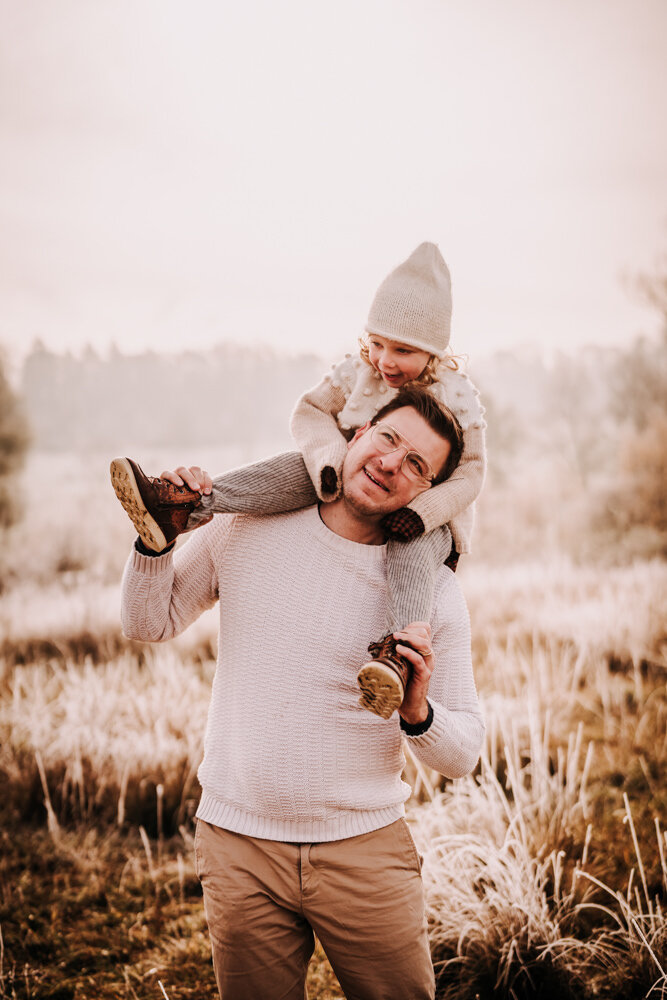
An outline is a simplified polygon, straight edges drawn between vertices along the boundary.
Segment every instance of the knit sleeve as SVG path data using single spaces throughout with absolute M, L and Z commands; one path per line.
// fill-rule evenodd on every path
M 333 500 L 339 495 L 341 483 L 340 475 L 347 448 L 347 443 L 339 428 L 336 418 L 343 408 L 354 384 L 355 372 L 350 360 L 346 359 L 335 366 L 331 374 L 326 376 L 314 387 L 305 393 L 297 402 L 291 418 L 291 432 L 301 453 L 318 496 L 323 501 Z M 326 468 L 333 471 L 325 473 L 323 481 L 323 472 Z
M 432 643 L 436 664 L 430 683 L 428 699 L 433 711 L 433 721 L 428 730 L 420 736 L 406 736 L 412 751 L 422 763 L 450 778 L 462 777 L 474 769 L 483 745 L 485 729 L 480 710 L 472 669 L 469 614 L 463 595 L 453 574 L 447 569 L 443 569 L 436 599 L 436 610 Z
M 446 481 L 419 494 L 409 505 L 421 518 L 426 532 L 450 522 L 470 506 L 478 496 L 483 486 L 486 469 L 485 427 L 470 425 L 463 433 L 464 447 L 462 457 L 457 467 Z
M 232 529 L 234 516 L 221 515 L 195 532 L 182 548 L 157 557 L 144 556 L 133 548 L 125 568 L 121 590 L 121 620 L 123 632 L 128 638 L 151 642 L 165 641 L 181 633 L 204 611 L 213 606 L 218 597 L 218 585 L 214 559 L 218 558 Z

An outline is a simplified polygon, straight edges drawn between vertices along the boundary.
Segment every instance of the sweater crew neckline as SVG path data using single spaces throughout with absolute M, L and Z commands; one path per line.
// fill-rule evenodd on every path
M 370 564 L 378 565 L 384 562 L 388 545 L 384 543 L 377 545 L 357 542 L 346 538 L 331 530 L 323 521 L 320 514 L 320 505 L 318 504 L 312 507 L 295 513 L 303 517 L 306 525 L 316 540 L 330 549 L 341 554 L 347 553 L 356 559 L 360 559 Z

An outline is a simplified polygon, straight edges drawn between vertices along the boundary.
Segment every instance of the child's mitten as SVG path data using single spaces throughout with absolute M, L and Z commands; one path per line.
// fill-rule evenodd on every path
M 331 466 L 325 466 L 322 470 L 320 475 L 321 489 L 321 496 L 325 499 L 335 498 L 338 493 L 338 477 L 335 469 Z
M 424 524 L 419 514 L 411 508 L 403 507 L 382 517 L 381 524 L 388 539 L 406 542 L 418 537 L 424 533 Z

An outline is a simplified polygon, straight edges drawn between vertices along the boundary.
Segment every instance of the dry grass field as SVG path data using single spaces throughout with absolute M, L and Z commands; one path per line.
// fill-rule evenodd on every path
M 579 566 L 555 554 L 530 562 L 489 565 L 476 556 L 461 564 L 460 577 L 471 610 L 475 667 L 487 722 L 488 744 L 474 776 L 449 784 L 407 761 L 414 788 L 409 819 L 422 854 L 438 996 L 447 1000 L 531 1000 L 630 1000 L 667 995 L 667 695 L 667 564 L 651 560 L 614 568 Z M 215 993 L 200 892 L 192 861 L 193 816 L 198 796 L 196 775 L 215 655 L 215 617 L 205 616 L 181 638 L 161 647 L 143 646 L 123 639 L 118 623 L 119 579 L 133 533 L 107 485 L 104 459 L 33 457 L 27 471 L 28 500 L 26 518 L 3 540 L 0 618 L 0 838 L 0 998 L 98 999 L 211 998 Z M 315 954 L 308 985 L 310 1000 L 332 1000 L 341 995 L 324 955 Z M 146 465 L 161 468 L 161 455 Z

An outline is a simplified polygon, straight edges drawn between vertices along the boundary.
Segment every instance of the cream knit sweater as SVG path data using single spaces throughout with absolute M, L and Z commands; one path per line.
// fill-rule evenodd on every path
M 357 670 L 366 658 L 366 643 L 382 630 L 386 606 L 385 547 L 359 544 L 336 535 L 321 522 L 317 506 L 286 514 L 268 516 L 220 515 L 196 532 L 177 553 L 147 558 L 133 549 L 125 570 L 122 592 L 122 624 L 128 638 L 162 642 L 183 631 L 202 611 L 220 601 L 218 658 L 206 729 L 204 757 L 198 773 L 203 791 L 197 815 L 209 823 L 243 834 L 284 841 L 311 842 L 345 838 L 385 826 L 402 815 L 410 789 L 401 779 L 404 760 L 398 714 L 383 720 L 358 706 Z M 484 734 L 471 667 L 469 623 L 465 602 L 453 574 L 443 566 L 437 580 L 432 642 L 437 664 L 428 690 L 434 719 L 426 734 L 407 738 L 420 761 L 452 778 L 469 773 L 478 758 Z
M 348 355 L 316 386 L 303 395 L 297 403 L 292 416 L 291 430 L 321 500 L 332 500 L 336 494 L 322 493 L 321 474 L 325 465 L 334 468 L 339 477 L 350 433 L 373 418 L 377 412 L 397 394 L 398 390 L 388 386 L 377 372 L 357 356 Z M 481 491 L 486 469 L 486 458 L 483 411 L 474 385 L 463 372 L 442 368 L 436 381 L 427 390 L 455 414 L 463 430 L 464 450 L 459 465 L 447 481 L 418 495 L 408 506 L 419 513 L 427 533 L 440 525 L 449 524 L 457 551 L 462 554 L 469 552 L 474 516 L 474 501 Z

